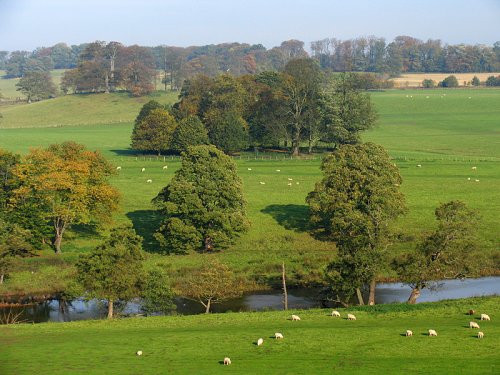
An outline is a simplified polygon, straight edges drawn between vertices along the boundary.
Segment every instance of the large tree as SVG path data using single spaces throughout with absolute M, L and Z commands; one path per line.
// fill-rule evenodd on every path
M 182 163 L 169 184 L 163 189 L 153 201 L 160 211 L 164 218 L 160 227 L 155 236 L 158 240 L 163 251 L 170 253 L 186 253 L 190 251 L 206 251 L 219 250 L 228 246 L 241 233 L 247 229 L 248 223 L 246 216 L 246 204 L 242 190 L 242 183 L 237 174 L 236 166 L 232 159 L 213 146 L 192 146 L 182 154 Z
M 339 257 L 348 256 L 350 262 L 354 261 L 358 262 L 357 266 L 365 270 L 359 273 L 362 277 L 356 283 L 358 288 L 370 282 L 371 295 L 370 302 L 374 303 L 374 281 L 383 264 L 384 253 L 390 242 L 390 223 L 405 211 L 404 195 L 399 190 L 402 180 L 397 168 L 383 148 L 372 143 L 356 145 L 342 145 L 324 159 L 322 163 L 323 179 L 315 185 L 315 190 L 308 194 L 307 201 L 310 208 L 313 233 L 323 239 L 335 242 L 339 252 Z
M 76 264 L 77 272 L 77 280 L 83 287 L 88 298 L 96 298 L 108 300 L 108 319 L 112 319 L 114 302 L 119 300 L 126 301 L 134 297 L 138 297 L 142 290 L 145 276 L 142 265 L 144 257 L 142 249 L 142 237 L 138 236 L 132 228 L 127 226 L 113 228 L 108 238 L 88 254 L 82 254 Z
M 136 150 L 149 151 L 153 151 L 160 155 L 162 151 L 168 150 L 172 148 L 172 140 L 174 131 L 177 127 L 177 123 L 174 117 L 167 111 L 163 109 L 154 109 L 136 125 L 133 130 L 131 147 Z
M 56 95 L 56 88 L 53 82 L 49 72 L 41 71 L 30 71 L 25 74 L 19 81 L 16 85 L 18 91 L 22 92 L 26 96 L 28 104 L 35 101 L 46 99 L 52 97 Z
M 42 212 L 45 219 L 51 221 L 53 225 L 54 235 L 53 243 L 56 253 L 61 253 L 61 244 L 64 233 L 72 224 L 99 224 L 110 221 L 113 213 L 118 208 L 119 194 L 117 189 L 110 185 L 108 180 L 114 169 L 99 153 L 86 150 L 84 146 L 73 142 L 67 142 L 60 144 L 54 144 L 45 149 L 33 149 L 24 157 L 22 163 L 17 165 L 14 174 L 19 181 L 19 187 L 13 191 L 12 203 L 14 207 L 21 206 L 26 202 L 35 201 Z
M 189 146 L 203 145 L 209 143 L 208 134 L 206 128 L 198 117 L 194 115 L 190 115 L 180 121 L 172 136 L 172 149 L 181 152 L 186 151 Z
M 419 242 L 415 251 L 404 254 L 394 260 L 392 266 L 403 282 L 413 288 L 407 303 L 415 303 L 420 294 L 422 289 L 427 288 L 434 289 L 439 287 L 439 279 L 461 279 L 473 275 L 476 271 L 481 258 L 479 251 L 480 243 L 477 234 L 479 217 L 477 211 L 470 208 L 462 201 L 450 201 L 439 206 L 435 211 L 435 215 L 438 222 L 438 227 Z

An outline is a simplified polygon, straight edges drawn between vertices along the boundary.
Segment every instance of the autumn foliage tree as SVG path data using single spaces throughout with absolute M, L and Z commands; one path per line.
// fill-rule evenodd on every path
M 112 213 L 117 209 L 119 200 L 119 192 L 107 181 L 115 169 L 97 152 L 86 150 L 84 146 L 73 142 L 66 142 L 52 145 L 45 149 L 32 149 L 15 168 L 14 174 L 19 181 L 19 187 L 13 191 L 12 203 L 14 207 L 21 206 L 27 201 L 35 201 L 43 214 L 44 219 L 51 222 L 53 226 L 53 245 L 56 253 L 61 253 L 61 244 L 65 231 L 74 224 L 99 224 L 110 221 Z

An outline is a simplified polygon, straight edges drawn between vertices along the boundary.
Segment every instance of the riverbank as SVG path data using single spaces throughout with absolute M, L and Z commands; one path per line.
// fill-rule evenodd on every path
M 216 374 L 225 369 L 220 362 L 226 356 L 232 359 L 231 372 L 245 374 L 253 373 L 328 374 L 340 371 L 344 374 L 364 373 L 377 374 L 399 373 L 454 374 L 497 373 L 500 365 L 498 354 L 500 347 L 500 297 L 485 297 L 414 305 L 398 304 L 358 307 L 347 310 L 339 308 L 342 318 L 334 318 L 329 315 L 330 309 L 297 310 L 253 313 L 238 313 L 122 319 L 111 321 L 92 321 L 52 324 L 0 326 L 0 372 L 5 375 L 40 374 L 160 374 Z M 477 331 L 467 328 L 470 320 L 477 321 L 485 335 L 484 339 L 476 339 Z M 478 320 L 480 312 L 489 314 L 492 321 L 484 322 Z M 357 316 L 356 322 L 344 319 L 349 311 Z M 439 337 L 427 337 L 428 329 L 435 329 Z M 283 333 L 284 340 L 271 339 L 275 332 Z M 289 319 L 292 313 L 300 315 L 301 321 L 296 322 Z M 407 329 L 413 330 L 413 338 L 403 336 Z M 265 340 L 262 346 L 254 345 L 259 336 Z M 477 312 L 473 317 L 465 314 L 472 308 Z M 142 356 L 135 355 L 138 350 L 143 352 Z

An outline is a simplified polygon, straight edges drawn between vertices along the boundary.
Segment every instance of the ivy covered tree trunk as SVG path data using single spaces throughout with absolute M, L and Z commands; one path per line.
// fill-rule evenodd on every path
M 364 300 L 360 289 L 358 288 L 356 288 L 356 293 L 358 300 L 359 305 L 364 305 Z
M 375 305 L 375 296 L 376 282 L 375 278 L 373 278 L 370 283 L 370 288 L 368 304 L 371 305 Z
M 113 317 L 113 313 L 114 301 L 112 299 L 108 299 L 108 312 L 107 317 L 108 319 L 112 319 Z
M 407 303 L 410 304 L 416 304 L 416 300 L 417 300 L 421 293 L 420 289 L 417 287 L 415 288 L 413 288 L 409 298 L 408 299 Z

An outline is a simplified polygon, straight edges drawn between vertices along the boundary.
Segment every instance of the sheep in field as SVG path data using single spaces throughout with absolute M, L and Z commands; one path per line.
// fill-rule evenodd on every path
M 153 180 L 149 179 L 145 182 L 150 183 L 152 183 L 152 181 Z
M 490 320 L 490 319 L 489 315 L 485 314 L 481 314 L 480 319 L 481 320 L 491 321 Z
M 282 334 L 277 332 L 276 334 L 275 332 L 275 339 L 282 339 L 284 338 Z
M 223 364 L 226 365 L 231 365 L 231 361 L 229 357 L 225 357 L 223 361 Z
M 475 170 L 477 170 L 477 168 L 478 167 L 474 166 L 470 169 Z
M 409 337 L 413 336 L 413 332 L 411 330 L 407 330 L 406 332 L 406 336 Z
M 117 171 L 118 169 L 118 171 L 122 169 L 122 167 L 121 166 L 117 166 L 116 169 Z
M 437 332 L 435 330 L 431 329 L 429 329 L 428 334 L 428 336 L 436 336 L 437 338 Z
M 291 186 L 292 186 L 292 183 L 290 182 L 286 185 Z
M 471 309 L 470 309 L 468 313 L 468 315 L 474 315 L 475 314 L 475 310 Z
M 469 328 L 475 328 L 479 329 L 480 327 L 476 322 L 472 321 L 470 321 L 469 324 Z
M 168 167 L 167 165 L 163 166 L 162 170 L 163 169 L 164 170 L 168 169 Z
M 477 337 L 481 339 L 482 338 L 484 337 L 484 333 L 482 332 L 478 332 L 478 333 Z
M 339 317 L 341 316 L 339 312 L 335 310 L 333 310 L 331 314 L 332 317 Z
M 262 345 L 264 340 L 262 339 L 264 338 L 259 338 L 257 341 L 257 346 L 261 346 Z
M 247 168 L 248 171 L 251 171 L 253 169 L 251 168 Z
M 352 314 L 348 314 L 347 317 L 348 320 L 356 320 L 356 316 Z
M 423 166 L 420 164 L 418 164 L 417 167 L 420 168 Z
M 265 185 L 265 182 L 260 181 L 259 183 L 262 185 Z
M 299 316 L 297 315 L 292 315 L 291 318 L 292 321 L 299 321 L 301 320 Z
M 141 172 L 145 172 L 145 170 L 147 169 L 143 168 L 142 167 Z
M 136 352 L 137 357 L 138 356 L 140 356 L 144 353 L 143 352 L 139 350 L 139 351 Z

